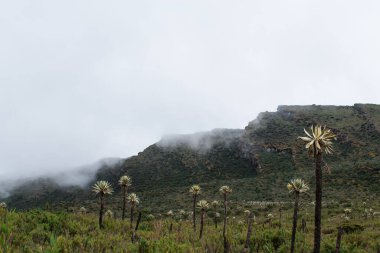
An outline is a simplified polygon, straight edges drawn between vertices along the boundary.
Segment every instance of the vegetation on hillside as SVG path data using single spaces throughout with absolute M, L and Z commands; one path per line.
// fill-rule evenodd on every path
M 23 215 L 27 216 L 34 214 L 70 218 L 79 222 L 81 227 L 91 226 L 94 218 L 92 213 L 99 212 L 98 223 L 100 230 L 92 231 L 92 237 L 100 240 L 102 236 L 118 237 L 110 246 L 95 243 L 87 249 L 86 232 L 71 232 L 79 237 L 79 246 L 65 249 L 55 249 L 50 238 L 64 238 L 66 247 L 76 240 L 67 230 L 58 232 L 48 231 L 49 243 L 32 241 L 31 247 L 40 247 L 41 251 L 63 252 L 82 251 L 100 252 L 117 250 L 121 248 L 141 252 L 299 252 L 310 252 L 312 247 L 314 252 L 376 252 L 380 250 L 378 206 L 380 189 L 380 106 L 370 105 L 356 105 L 352 107 L 280 107 L 276 113 L 264 113 L 248 125 L 242 134 L 227 134 L 229 130 L 219 131 L 217 135 L 198 140 L 203 149 L 198 149 L 182 140 L 173 145 L 154 144 L 138 155 L 113 166 L 103 168 L 97 173 L 93 190 L 100 197 L 95 199 L 89 190 L 77 190 L 65 191 L 61 189 L 51 191 L 33 190 L 39 195 L 34 195 L 36 207 L 45 201 L 45 211 L 16 212 L 12 210 L 9 215 L 6 207 L 2 209 L 4 231 L 0 238 L 4 248 L 9 247 L 22 251 L 15 238 L 24 232 L 8 232 L 17 229 L 10 225 Z M 30 199 L 16 192 L 8 199 L 9 206 L 30 205 Z M 305 131 L 306 136 L 300 137 L 306 144 L 310 160 L 305 153 L 304 146 L 297 138 L 304 126 L 311 126 L 311 132 Z M 332 140 L 336 138 L 333 157 L 323 157 L 323 153 L 332 154 Z M 130 208 L 130 221 L 125 221 L 127 200 Z M 46 201 L 54 194 L 65 202 Z M 306 193 L 300 200 L 299 195 L 309 190 L 315 192 L 315 198 Z M 317 125 L 320 121 L 331 125 L 331 130 Z M 112 185 L 117 187 L 112 197 L 106 200 L 105 196 L 112 193 Z M 302 179 L 288 180 L 300 177 L 315 184 L 306 185 Z M 285 190 L 286 185 L 295 198 L 290 198 Z M 314 229 L 306 229 L 309 223 L 314 223 Z M 229 136 L 228 143 L 223 137 L 224 133 Z M 299 215 L 302 219 L 301 228 L 298 223 Z M 218 222 L 223 222 L 223 228 L 218 227 Z M 354 238 L 359 238 L 365 243 L 360 243 Z M 326 187 L 322 190 L 322 180 Z
M 337 201 L 348 202 L 359 199 L 379 200 L 380 192 L 380 152 L 380 105 L 357 105 L 351 106 L 280 106 L 277 112 L 267 112 L 260 114 L 257 119 L 249 124 L 241 134 L 236 130 L 220 130 L 208 137 L 207 142 L 214 144 L 207 150 L 199 151 L 180 142 L 177 146 L 152 145 L 136 156 L 123 160 L 112 166 L 105 165 L 98 172 L 92 184 L 100 180 L 106 180 L 113 184 L 118 197 L 123 188 L 117 185 L 120 177 L 127 174 L 134 179 L 134 183 L 128 190 L 137 194 L 142 201 L 142 207 L 159 212 L 176 208 L 185 208 L 184 198 L 188 197 L 188 190 L 192 184 L 199 184 L 202 188 L 202 196 L 214 200 L 219 196 L 213 190 L 221 185 L 227 184 L 234 189 L 238 187 L 240 191 L 231 196 L 232 200 L 253 200 L 278 201 L 287 199 L 287 194 L 276 186 L 286 184 L 291 178 L 300 177 L 310 183 L 310 188 L 314 190 L 314 173 L 310 166 L 310 161 L 305 155 L 304 146 L 297 138 L 306 126 L 321 123 L 328 125 L 337 136 L 334 146 L 335 155 L 325 159 L 331 173 L 324 173 L 325 186 L 323 194 L 324 201 Z M 20 209 L 49 206 L 59 209 L 66 210 L 85 205 L 90 212 L 99 209 L 91 191 L 77 187 L 59 187 L 54 182 L 44 179 L 16 188 L 10 198 L 5 200 L 10 206 Z M 121 199 L 114 198 L 107 203 L 113 209 L 120 205 Z M 227 145 L 222 136 L 230 136 Z M 117 211 L 114 215 L 121 216 L 121 211 Z
M 214 228 L 214 210 L 209 209 L 205 210 L 203 236 L 199 240 L 199 233 L 193 231 L 191 215 L 181 216 L 179 211 L 174 211 L 172 218 L 157 214 L 153 216 L 148 213 L 144 213 L 139 227 L 136 234 L 137 239 L 132 243 L 132 233 L 128 219 L 124 219 L 107 216 L 104 221 L 104 229 L 99 229 L 97 215 L 92 213 L 83 213 L 77 208 L 73 213 L 61 212 L 54 212 L 36 209 L 28 211 L 8 211 L 6 221 L 1 219 L 0 244 L 0 252 L 124 252 L 195 252 L 223 252 L 223 227 Z M 227 211 L 227 235 L 230 245 L 231 252 L 242 252 L 246 241 L 248 226 L 244 210 L 250 210 L 255 217 L 252 227 L 252 232 L 249 238 L 249 252 L 289 252 L 291 245 L 293 203 L 253 202 L 242 203 L 230 202 Z M 380 218 L 375 211 L 369 212 L 369 209 L 376 210 L 380 209 L 379 203 L 366 202 L 348 204 L 328 203 L 323 210 L 322 221 L 323 225 L 322 234 L 321 252 L 326 253 L 335 252 L 336 242 L 339 226 L 344 229 L 340 250 L 343 253 L 376 253 L 380 248 Z M 301 200 L 299 213 L 301 218 L 305 220 L 306 227 L 298 224 L 295 244 L 296 252 L 311 252 L 313 245 L 313 204 L 306 201 Z M 282 222 L 279 222 L 279 207 L 283 205 Z M 347 220 L 345 209 L 351 209 Z M 270 223 L 267 218 L 268 213 L 273 215 Z M 223 207 L 218 206 L 217 211 L 222 213 Z M 186 212 L 190 213 L 191 207 L 190 202 Z M 4 209 L 0 209 L 2 218 L 4 214 Z

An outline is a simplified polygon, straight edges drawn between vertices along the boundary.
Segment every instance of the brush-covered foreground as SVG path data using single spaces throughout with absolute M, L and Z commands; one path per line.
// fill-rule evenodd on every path
M 150 214 L 143 214 L 141 223 L 137 231 L 137 239 L 132 244 L 129 226 L 129 215 L 125 221 L 111 217 L 105 217 L 104 229 L 99 229 L 97 215 L 80 213 L 78 208 L 78 213 L 54 212 L 43 210 L 33 210 L 25 212 L 8 211 L 5 218 L 5 210 L 1 213 L 0 252 L 223 252 L 222 217 L 219 218 L 218 229 L 214 224 L 214 210 L 209 209 L 206 217 L 203 238 L 199 241 L 199 213 L 197 213 L 197 231 L 193 233 L 191 218 L 179 218 L 179 212 L 175 211 L 173 217 L 156 214 L 154 219 Z M 244 211 L 250 209 L 256 216 L 250 241 L 250 252 L 289 252 L 290 248 L 292 213 L 292 203 L 274 203 L 252 202 L 243 204 L 231 203 L 228 213 L 228 237 L 231 247 L 231 252 L 242 252 L 247 234 L 247 218 Z M 335 252 L 335 245 L 337 234 L 337 227 L 342 226 L 346 232 L 343 236 L 340 252 L 376 252 L 380 251 L 380 218 L 375 211 L 380 207 L 376 206 L 370 210 L 369 204 L 343 204 L 331 203 L 325 205 L 323 211 L 322 234 L 322 252 Z M 313 204 L 302 204 L 296 239 L 296 252 L 311 252 L 313 244 Z M 302 228 L 302 219 L 306 219 L 306 232 Z M 346 209 L 350 207 L 350 212 L 345 214 Z

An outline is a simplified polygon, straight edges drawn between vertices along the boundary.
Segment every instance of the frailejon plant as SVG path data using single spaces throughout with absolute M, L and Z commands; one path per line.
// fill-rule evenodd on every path
M 226 234 L 227 224 L 227 195 L 231 193 L 232 191 L 232 189 L 228 186 L 221 186 L 219 190 L 220 194 L 223 196 L 224 214 L 224 221 L 223 230 L 224 248 L 224 252 L 227 253 L 228 253 L 229 249 L 229 245 Z
M 249 249 L 250 244 L 250 240 L 252 232 L 253 215 L 253 213 L 248 210 L 245 211 L 249 211 L 248 217 L 248 221 L 247 226 L 248 226 L 247 230 L 247 234 L 245 243 L 243 251 L 243 253 L 246 253 L 250 251 L 250 247 Z
M 179 212 L 180 221 L 181 220 L 186 220 L 188 216 L 188 214 L 185 210 L 181 209 Z
M 97 181 L 93 187 L 92 186 L 92 191 L 99 195 L 100 204 L 99 217 L 99 226 L 102 230 L 104 227 L 103 223 L 104 205 L 104 199 L 106 195 L 111 195 L 113 192 L 113 190 L 110 183 L 102 180 L 103 181 Z
M 375 215 L 375 213 L 373 209 L 371 208 L 365 208 L 364 211 L 364 217 L 369 218 L 373 218 Z
M 132 232 L 131 239 L 131 240 L 133 244 L 138 236 L 137 235 L 137 231 L 139 227 L 140 222 L 141 222 L 142 213 L 141 210 L 138 214 L 138 217 L 135 228 Z
M 152 221 L 156 218 L 155 217 L 153 214 L 149 214 L 146 216 L 146 220 L 151 221 Z
M 169 228 L 169 233 L 171 233 L 173 229 L 173 220 L 174 212 L 171 210 L 169 210 L 166 214 L 166 215 L 169 219 L 170 223 Z
M 218 213 L 220 217 L 220 215 L 217 211 L 218 208 L 220 204 L 219 201 L 215 200 L 211 202 L 211 206 L 213 207 L 214 211 L 214 220 L 215 228 L 217 228 L 218 219 L 218 215 L 217 215 Z
M 0 205 L 0 215 L 2 216 L 3 222 L 4 223 L 6 223 L 7 213 L 7 204 L 5 202 L 1 202 Z
M 350 208 L 346 208 L 344 209 L 344 213 L 341 217 L 346 221 L 349 221 L 350 219 L 350 215 L 352 210 Z
M 340 226 L 336 229 L 338 230 L 336 242 L 336 247 L 335 252 L 338 253 L 340 252 L 341 242 L 344 231 L 344 229 Z
M 290 193 L 294 195 L 294 204 L 293 223 L 292 227 L 291 246 L 291 253 L 294 253 L 295 245 L 295 240 L 297 224 L 298 219 L 299 199 L 301 193 L 305 193 L 309 190 L 309 186 L 301 179 L 292 179 L 287 185 L 287 189 L 288 189 Z
M 132 231 L 133 226 L 133 222 L 135 207 L 141 202 L 135 193 L 132 193 L 128 195 L 127 199 L 131 207 L 130 210 L 131 214 L 130 215 L 130 228 Z
M 179 212 L 179 225 L 178 230 L 179 232 L 182 228 L 182 225 L 183 221 L 187 219 L 188 218 L 188 214 L 185 210 L 181 209 Z
M 125 175 L 119 179 L 119 184 L 122 188 L 123 192 L 123 198 L 122 215 L 122 220 L 126 219 L 125 218 L 126 206 L 127 199 L 126 201 L 127 196 L 127 192 L 129 187 L 131 186 L 132 182 L 131 178 L 129 176 Z
M 244 214 L 246 218 L 246 223 L 248 224 L 251 211 L 249 210 L 244 210 Z
M 318 125 L 314 126 L 311 126 L 311 132 L 309 133 L 304 128 L 304 131 L 307 136 L 303 137 L 298 137 L 306 143 L 306 148 L 308 152 L 309 157 L 313 157 L 315 161 L 315 180 L 316 184 L 315 199 L 315 216 L 314 223 L 315 221 L 314 238 L 314 248 L 313 253 L 320 253 L 321 231 L 321 220 L 322 198 L 322 173 L 323 153 L 329 154 L 333 154 L 332 144 L 332 140 L 335 139 L 336 135 L 332 133 L 330 129 Z
M 280 203 L 279 210 L 279 224 L 281 228 L 282 226 L 282 212 L 284 207 L 282 203 Z
M 79 213 L 83 215 L 87 213 L 87 209 L 86 208 L 82 206 L 79 210 Z
M 105 213 L 105 217 L 110 219 L 114 217 L 114 215 L 112 211 L 111 210 L 107 210 Z
M 194 233 L 196 230 L 196 201 L 197 197 L 201 194 L 201 189 L 199 185 L 193 185 L 189 190 L 189 192 L 191 195 L 193 199 L 193 214 L 192 212 L 193 220 L 193 227 Z
M 274 219 L 274 215 L 272 213 L 268 213 L 266 216 L 266 222 L 269 223 L 269 226 L 272 227 L 272 220 Z
M 202 239 L 203 234 L 204 220 L 206 210 L 209 208 L 209 204 L 206 200 L 202 200 L 198 202 L 197 206 L 201 211 L 201 215 L 200 220 L 201 218 L 200 227 L 200 232 L 199 239 Z

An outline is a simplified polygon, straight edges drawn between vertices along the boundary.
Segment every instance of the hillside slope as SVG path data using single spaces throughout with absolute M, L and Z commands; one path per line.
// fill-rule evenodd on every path
M 337 140 L 334 144 L 335 154 L 325 159 L 331 173 L 325 173 L 325 181 L 324 193 L 326 201 L 337 201 L 348 202 L 354 199 L 373 199 L 380 195 L 380 105 L 356 104 L 352 106 L 280 106 L 276 112 L 263 112 L 243 130 L 218 129 L 208 132 L 191 135 L 169 136 L 150 146 L 136 156 L 123 160 L 113 166 L 103 166 L 97 173 L 94 180 L 104 179 L 110 181 L 115 189 L 114 196 L 107 201 L 111 207 L 120 205 L 120 190 L 117 184 L 118 178 L 125 173 L 133 177 L 133 185 L 131 189 L 141 197 L 143 207 L 155 212 L 188 207 L 190 200 L 187 190 L 192 184 L 199 183 L 203 191 L 203 197 L 208 199 L 217 198 L 219 185 L 229 184 L 235 192 L 230 196 L 234 200 L 274 200 L 289 199 L 285 186 L 287 181 L 296 176 L 302 177 L 313 185 L 313 162 L 307 156 L 303 143 L 296 138 L 303 133 L 303 128 L 317 123 L 329 126 L 337 135 Z M 63 188 L 46 179 L 26 184 L 14 190 L 12 194 L 7 200 L 10 206 L 18 208 L 28 208 L 48 204 L 56 208 L 85 206 L 91 209 L 96 208 L 97 200 L 88 188 L 82 189 L 73 187 Z

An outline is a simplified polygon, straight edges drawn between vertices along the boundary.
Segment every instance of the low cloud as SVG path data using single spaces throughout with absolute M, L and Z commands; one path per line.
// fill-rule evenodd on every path
M 83 188 L 87 187 L 92 180 L 94 180 L 96 174 L 99 169 L 105 166 L 110 167 L 118 163 L 124 159 L 117 158 L 106 158 L 92 164 L 81 166 L 74 168 L 67 169 L 66 171 L 62 171 L 55 173 L 50 172 L 42 176 L 37 175 L 34 177 L 30 177 L 18 179 L 10 180 L 0 180 L 0 198 L 9 196 L 13 189 L 15 189 L 19 186 L 35 180 L 42 179 L 50 180 L 55 183 L 59 186 L 63 187 L 70 186 L 78 186 Z
M 215 129 L 210 131 L 200 132 L 192 134 L 174 135 L 167 135 L 163 137 L 156 145 L 163 148 L 175 148 L 183 146 L 190 148 L 196 151 L 201 153 L 205 153 L 216 145 L 222 145 L 227 147 L 234 141 L 240 138 L 243 134 L 243 130 L 239 129 Z

